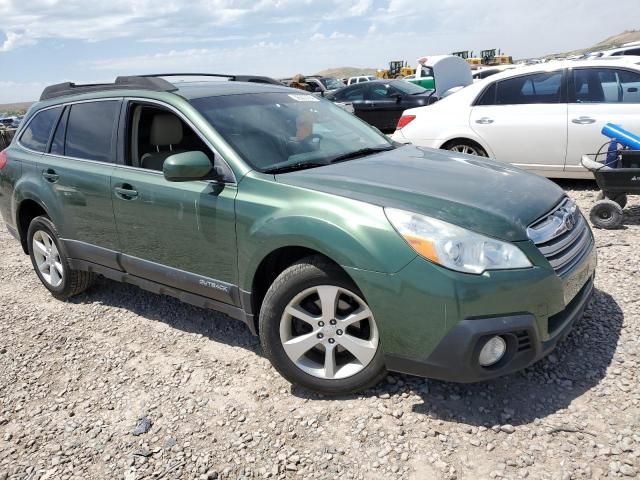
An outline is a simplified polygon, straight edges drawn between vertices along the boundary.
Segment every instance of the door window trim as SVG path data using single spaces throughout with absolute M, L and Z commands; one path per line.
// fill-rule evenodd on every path
M 57 124 L 50 135 L 45 152 L 37 152 L 25 146 L 20 142 L 20 138 L 17 139 L 17 144 L 23 149 L 31 153 L 34 153 L 38 155 L 45 155 L 57 158 L 86 162 L 102 165 L 118 165 L 114 162 L 108 162 L 57 154 L 53 154 L 48 151 L 59 122 L 60 120 L 60 115 L 55 123 Z M 42 108 L 33 114 L 24 128 L 26 129 L 36 115 L 43 111 L 48 109 L 62 107 L 61 114 L 62 115 L 66 108 L 75 104 L 86 103 L 93 103 L 101 101 L 118 101 L 122 103 L 123 99 L 122 95 L 117 97 L 100 98 L 94 99 L 71 101 L 58 104 Z M 119 123 L 119 113 L 116 117 L 116 119 Z
M 585 66 L 569 67 L 567 73 L 568 96 L 567 103 L 573 105 L 622 105 L 626 104 L 631 105 L 639 105 L 640 102 L 631 102 L 627 103 L 623 102 L 578 102 L 576 99 L 574 71 L 579 70 L 601 69 L 618 70 L 623 70 L 640 76 L 640 71 L 624 66 L 609 65 Z
M 488 83 L 474 99 L 471 105 L 473 107 L 502 107 L 528 105 L 560 105 L 568 103 L 567 81 L 568 75 L 567 68 L 560 68 L 558 69 L 534 71 L 511 76 L 505 78 L 497 79 Z M 561 73 L 560 89 L 561 88 L 559 101 L 552 103 L 529 103 L 507 104 L 500 104 L 496 103 L 499 85 L 500 82 L 522 77 L 543 74 L 553 74 L 556 73 Z M 486 105 L 479 105 L 478 103 L 486 91 L 495 84 L 496 86 L 496 98 L 494 98 L 494 103 Z
M 203 142 L 214 154 L 214 158 L 218 158 L 225 164 L 227 171 L 231 178 L 226 178 L 221 182 L 227 185 L 237 185 L 237 178 L 229 163 L 219 152 L 194 124 L 190 119 L 174 106 L 160 100 L 138 97 L 124 97 L 123 106 L 120 117 L 121 123 L 118 128 L 118 140 L 119 146 L 118 150 L 119 154 L 118 157 L 122 159 L 127 147 L 125 144 L 127 136 L 124 129 L 128 128 L 127 122 L 128 108 L 131 103 L 158 105 L 170 111 L 175 114 L 190 127 Z M 117 168 L 132 169 L 136 171 L 143 171 L 149 173 L 153 173 L 162 175 L 162 172 L 123 164 L 118 162 L 114 164 Z M 199 180 L 210 183 L 210 180 Z

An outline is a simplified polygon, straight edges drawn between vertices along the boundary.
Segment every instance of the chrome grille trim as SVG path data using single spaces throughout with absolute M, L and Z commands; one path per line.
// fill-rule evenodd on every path
M 574 201 L 565 197 L 552 211 L 533 223 L 527 230 L 528 235 L 548 261 L 557 274 L 562 276 L 572 269 L 576 264 L 580 262 L 593 243 L 593 237 L 587 224 Z

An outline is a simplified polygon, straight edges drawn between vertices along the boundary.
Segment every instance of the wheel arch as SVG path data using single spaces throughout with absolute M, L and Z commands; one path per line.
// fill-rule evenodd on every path
M 28 249 L 27 234 L 30 223 L 35 218 L 42 215 L 49 216 L 48 211 L 42 203 L 31 197 L 25 197 L 18 205 L 16 211 L 16 223 L 21 245 L 25 254 L 29 254 Z
M 474 136 L 468 135 L 453 135 L 446 139 L 441 141 L 438 148 L 447 150 L 446 146 L 455 142 L 461 142 L 473 144 L 483 149 L 491 159 L 495 157 L 492 151 L 485 142 L 481 139 Z
M 267 291 L 271 285 L 281 273 L 292 265 L 304 258 L 311 257 L 321 257 L 334 265 L 338 268 L 356 285 L 355 281 L 340 264 L 328 255 L 316 249 L 305 246 L 297 246 L 291 245 L 277 248 L 264 256 L 258 265 L 253 275 L 251 284 L 250 307 L 254 317 L 253 321 L 254 323 L 255 332 L 258 332 L 259 316 L 261 307 Z

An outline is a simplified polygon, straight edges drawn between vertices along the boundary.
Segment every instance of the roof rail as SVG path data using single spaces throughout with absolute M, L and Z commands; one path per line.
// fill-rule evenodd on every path
M 149 74 L 139 75 L 139 77 L 147 78 L 160 77 L 188 77 L 192 76 L 197 77 L 206 77 L 227 78 L 228 81 L 250 82 L 257 83 L 264 83 L 278 85 L 282 85 L 282 83 L 270 77 L 265 76 L 251 75 L 220 74 L 216 73 L 160 73 L 158 74 Z
M 85 93 L 110 90 L 127 89 L 138 89 L 158 91 L 176 91 L 177 87 L 162 78 L 146 78 L 138 76 L 118 76 L 114 83 L 92 84 L 77 84 L 70 82 L 61 83 L 49 86 L 44 89 L 40 97 L 40 101 L 46 100 L 63 96 Z

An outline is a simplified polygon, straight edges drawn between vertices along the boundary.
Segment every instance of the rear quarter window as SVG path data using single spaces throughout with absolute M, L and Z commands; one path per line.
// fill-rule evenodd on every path
M 46 148 L 53 129 L 63 108 L 61 106 L 37 112 L 20 137 L 20 143 L 27 148 L 39 152 L 44 152 Z

